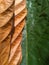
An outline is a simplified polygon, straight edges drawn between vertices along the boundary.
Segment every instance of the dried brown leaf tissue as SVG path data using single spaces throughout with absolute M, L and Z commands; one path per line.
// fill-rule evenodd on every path
M 20 65 L 20 64 L 22 60 L 22 50 L 21 46 L 22 36 L 22 32 L 25 25 L 25 18 L 27 14 L 26 4 L 26 0 L 3 0 L 5 1 L 1 0 L 0 1 L 0 65 Z M 14 7 L 13 8 L 13 6 L 14 6 Z

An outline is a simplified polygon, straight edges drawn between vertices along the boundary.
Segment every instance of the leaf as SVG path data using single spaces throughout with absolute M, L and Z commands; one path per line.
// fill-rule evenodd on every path
M 16 6 L 15 4 L 15 15 L 18 15 L 24 8 L 25 10 L 26 5 L 26 1 L 25 0 L 21 0 L 23 1 L 21 2 Z
M 14 32 L 11 42 L 12 44 L 14 41 L 22 31 L 24 27 L 25 23 L 25 20 L 24 20 L 18 24 L 15 28 Z M 17 22 L 17 21 L 16 20 L 16 22 Z
M 23 12 L 22 10 L 20 14 L 19 12 L 19 14 L 15 16 L 15 19 L 14 26 L 16 26 L 24 19 L 27 14 L 27 12 L 26 7 L 24 10 L 23 8 Z
M 10 44 L 9 44 L 11 39 L 11 35 L 9 35 L 4 41 L 0 42 L 0 64 L 3 65 L 7 62 L 8 62 L 9 54 L 10 48 Z
M 12 8 L 10 8 L 6 11 L 4 13 L 0 14 L 0 18 L 1 24 L 0 22 L 0 27 L 2 27 L 7 24 L 12 17 L 13 15 L 13 6 L 10 7 Z M 11 10 L 12 10 L 12 11 L 11 12 Z
M 20 64 L 21 58 L 22 60 L 21 55 L 22 57 L 21 48 L 21 43 L 20 45 L 22 38 L 22 32 L 11 45 L 11 50 L 9 60 L 9 64 L 7 65 L 17 65 L 19 62 Z
M 0 14 L 4 12 L 12 5 L 14 0 L 6 0 L 8 1 L 4 0 L 5 1 L 1 0 L 0 3 Z
M 10 34 L 12 27 L 12 21 L 13 20 L 9 21 L 10 22 L 5 25 L 6 26 L 0 27 L 0 42 L 1 42 Z
M 0 63 L 1 65 L 19 65 L 22 59 L 22 51 L 21 51 L 22 30 L 23 30 L 25 24 L 26 8 L 25 8 L 25 0 L 23 2 L 20 3 L 20 7 L 18 7 L 18 5 L 16 7 L 18 7 L 18 10 L 17 10 L 17 8 L 16 8 L 16 10 L 18 11 L 18 13 L 16 11 L 17 17 L 16 17 L 15 12 L 13 12 L 13 5 L 10 4 L 11 7 L 10 8 L 8 8 L 8 10 L 7 10 L 3 13 L 0 12 L 1 13 L 0 20 L 2 20 L 2 21 L 0 25 L 2 24 L 2 26 L 0 27 Z M 10 18 L 9 18 L 9 9 L 10 9 L 10 14 L 12 13 L 12 14 L 14 14 L 14 16 L 12 15 L 10 16 Z M 16 21 L 17 20 L 18 16 L 20 17 L 21 16 L 20 20 Z M 24 6 L 22 10 L 21 5 L 23 5 L 24 4 Z M 5 0 L 2 3 L 6 3 Z M 10 39 L 6 37 L 10 36 Z M 8 20 L 6 20 L 7 19 L 7 16 L 8 16 Z M 14 17 L 17 19 L 15 20 Z M 4 19 L 3 21 L 2 19 Z M 14 26 L 15 24 L 16 26 Z M 18 21 L 18 24 L 17 24 Z M 11 8 L 12 7 L 12 9 Z M 23 9 L 25 9 L 23 10 Z M 6 14 L 6 13 L 8 13 Z M 25 14 L 23 15 L 23 14 Z M 2 16 L 2 15 L 4 15 Z M 22 16 L 24 16 L 22 17 Z M 3 24 L 2 23 L 3 22 Z M 11 1 L 11 0 L 10 0 Z M 8 2 L 8 1 L 7 1 Z M 9 2 L 10 3 L 10 2 Z M 13 3 L 12 3 L 13 4 Z M 6 8 L 6 7 L 5 8 Z M 21 10 L 20 9 L 21 9 Z M 20 10 L 20 11 L 19 11 Z M 8 14 L 8 15 L 7 15 Z M 22 15 L 22 16 L 21 16 Z M 15 23 L 16 23 L 16 24 Z M 16 25 L 17 24 L 17 25 Z M 8 39 L 9 39 L 9 40 Z
M 23 48 L 23 60 L 21 65 L 49 65 L 49 0 L 27 0 L 28 16 L 27 17 L 26 29 L 25 29 L 26 30 L 26 34 L 24 35 L 24 39 L 23 39 L 22 48 Z M 26 57 L 24 61 L 24 57 Z M 24 45 L 25 45 L 25 48 L 24 48 Z M 26 64 L 24 63 L 26 61 Z M 25 53 L 24 50 L 25 50 Z M 25 37 L 25 36 L 27 36 Z M 25 41 L 27 41 L 25 42 Z M 25 48 L 27 48 L 25 49 Z M 24 54 L 26 54 L 24 55 Z M 24 33 L 25 33 L 25 32 Z M 27 60 L 27 61 L 26 60 Z

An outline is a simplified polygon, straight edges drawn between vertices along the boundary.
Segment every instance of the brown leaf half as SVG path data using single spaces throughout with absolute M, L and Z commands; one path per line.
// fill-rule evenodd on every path
M 22 56 L 21 50 L 21 46 L 20 44 L 14 55 L 12 61 L 8 64 L 11 65 L 17 65 L 19 61 L 20 64 L 21 55 Z
M 0 27 L 1 27 L 7 24 L 12 17 L 13 15 L 13 6 L 11 6 L 8 10 L 3 13 L 0 14 Z
M 8 60 L 10 51 L 10 44 L 11 36 L 9 35 L 4 41 L 0 43 L 0 65 L 4 65 Z
M 19 14 L 26 6 L 26 2 L 27 1 L 23 0 L 21 3 L 16 6 L 15 7 L 15 15 Z
M 15 0 L 15 4 L 16 6 L 22 2 L 24 0 Z
M 6 10 L 12 5 L 14 0 L 3 0 L 5 1 L 1 0 L 0 3 L 0 13 L 2 13 Z
M 21 55 L 22 57 L 21 48 L 21 43 L 20 45 L 22 38 L 22 32 L 11 45 L 11 51 L 9 61 L 9 65 L 17 65 L 18 63 L 19 62 L 20 62 L 21 57 L 22 59 Z
M 21 32 L 23 29 L 25 24 L 25 20 L 24 20 L 18 24 L 15 28 L 15 30 L 13 36 L 11 43 L 13 43 L 13 42 Z
M 14 26 L 16 26 L 24 19 L 27 14 L 27 9 L 25 8 L 24 10 L 20 12 L 16 17 L 15 15 L 15 19 Z
M 0 28 L 0 42 L 1 42 L 8 36 L 12 29 L 12 20 L 8 22 L 7 25 L 4 26 Z

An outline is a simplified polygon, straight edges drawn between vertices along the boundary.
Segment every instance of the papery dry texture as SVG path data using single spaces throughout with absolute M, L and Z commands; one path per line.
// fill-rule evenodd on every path
M 25 25 L 25 18 L 27 14 L 26 5 L 26 0 L 15 0 L 15 3 L 14 0 L 3 0 L 5 1 L 1 0 L 0 1 L 0 65 L 20 65 L 20 64 L 22 60 L 22 50 L 21 46 L 22 36 L 22 32 Z M 13 5 L 14 3 L 14 7 Z

